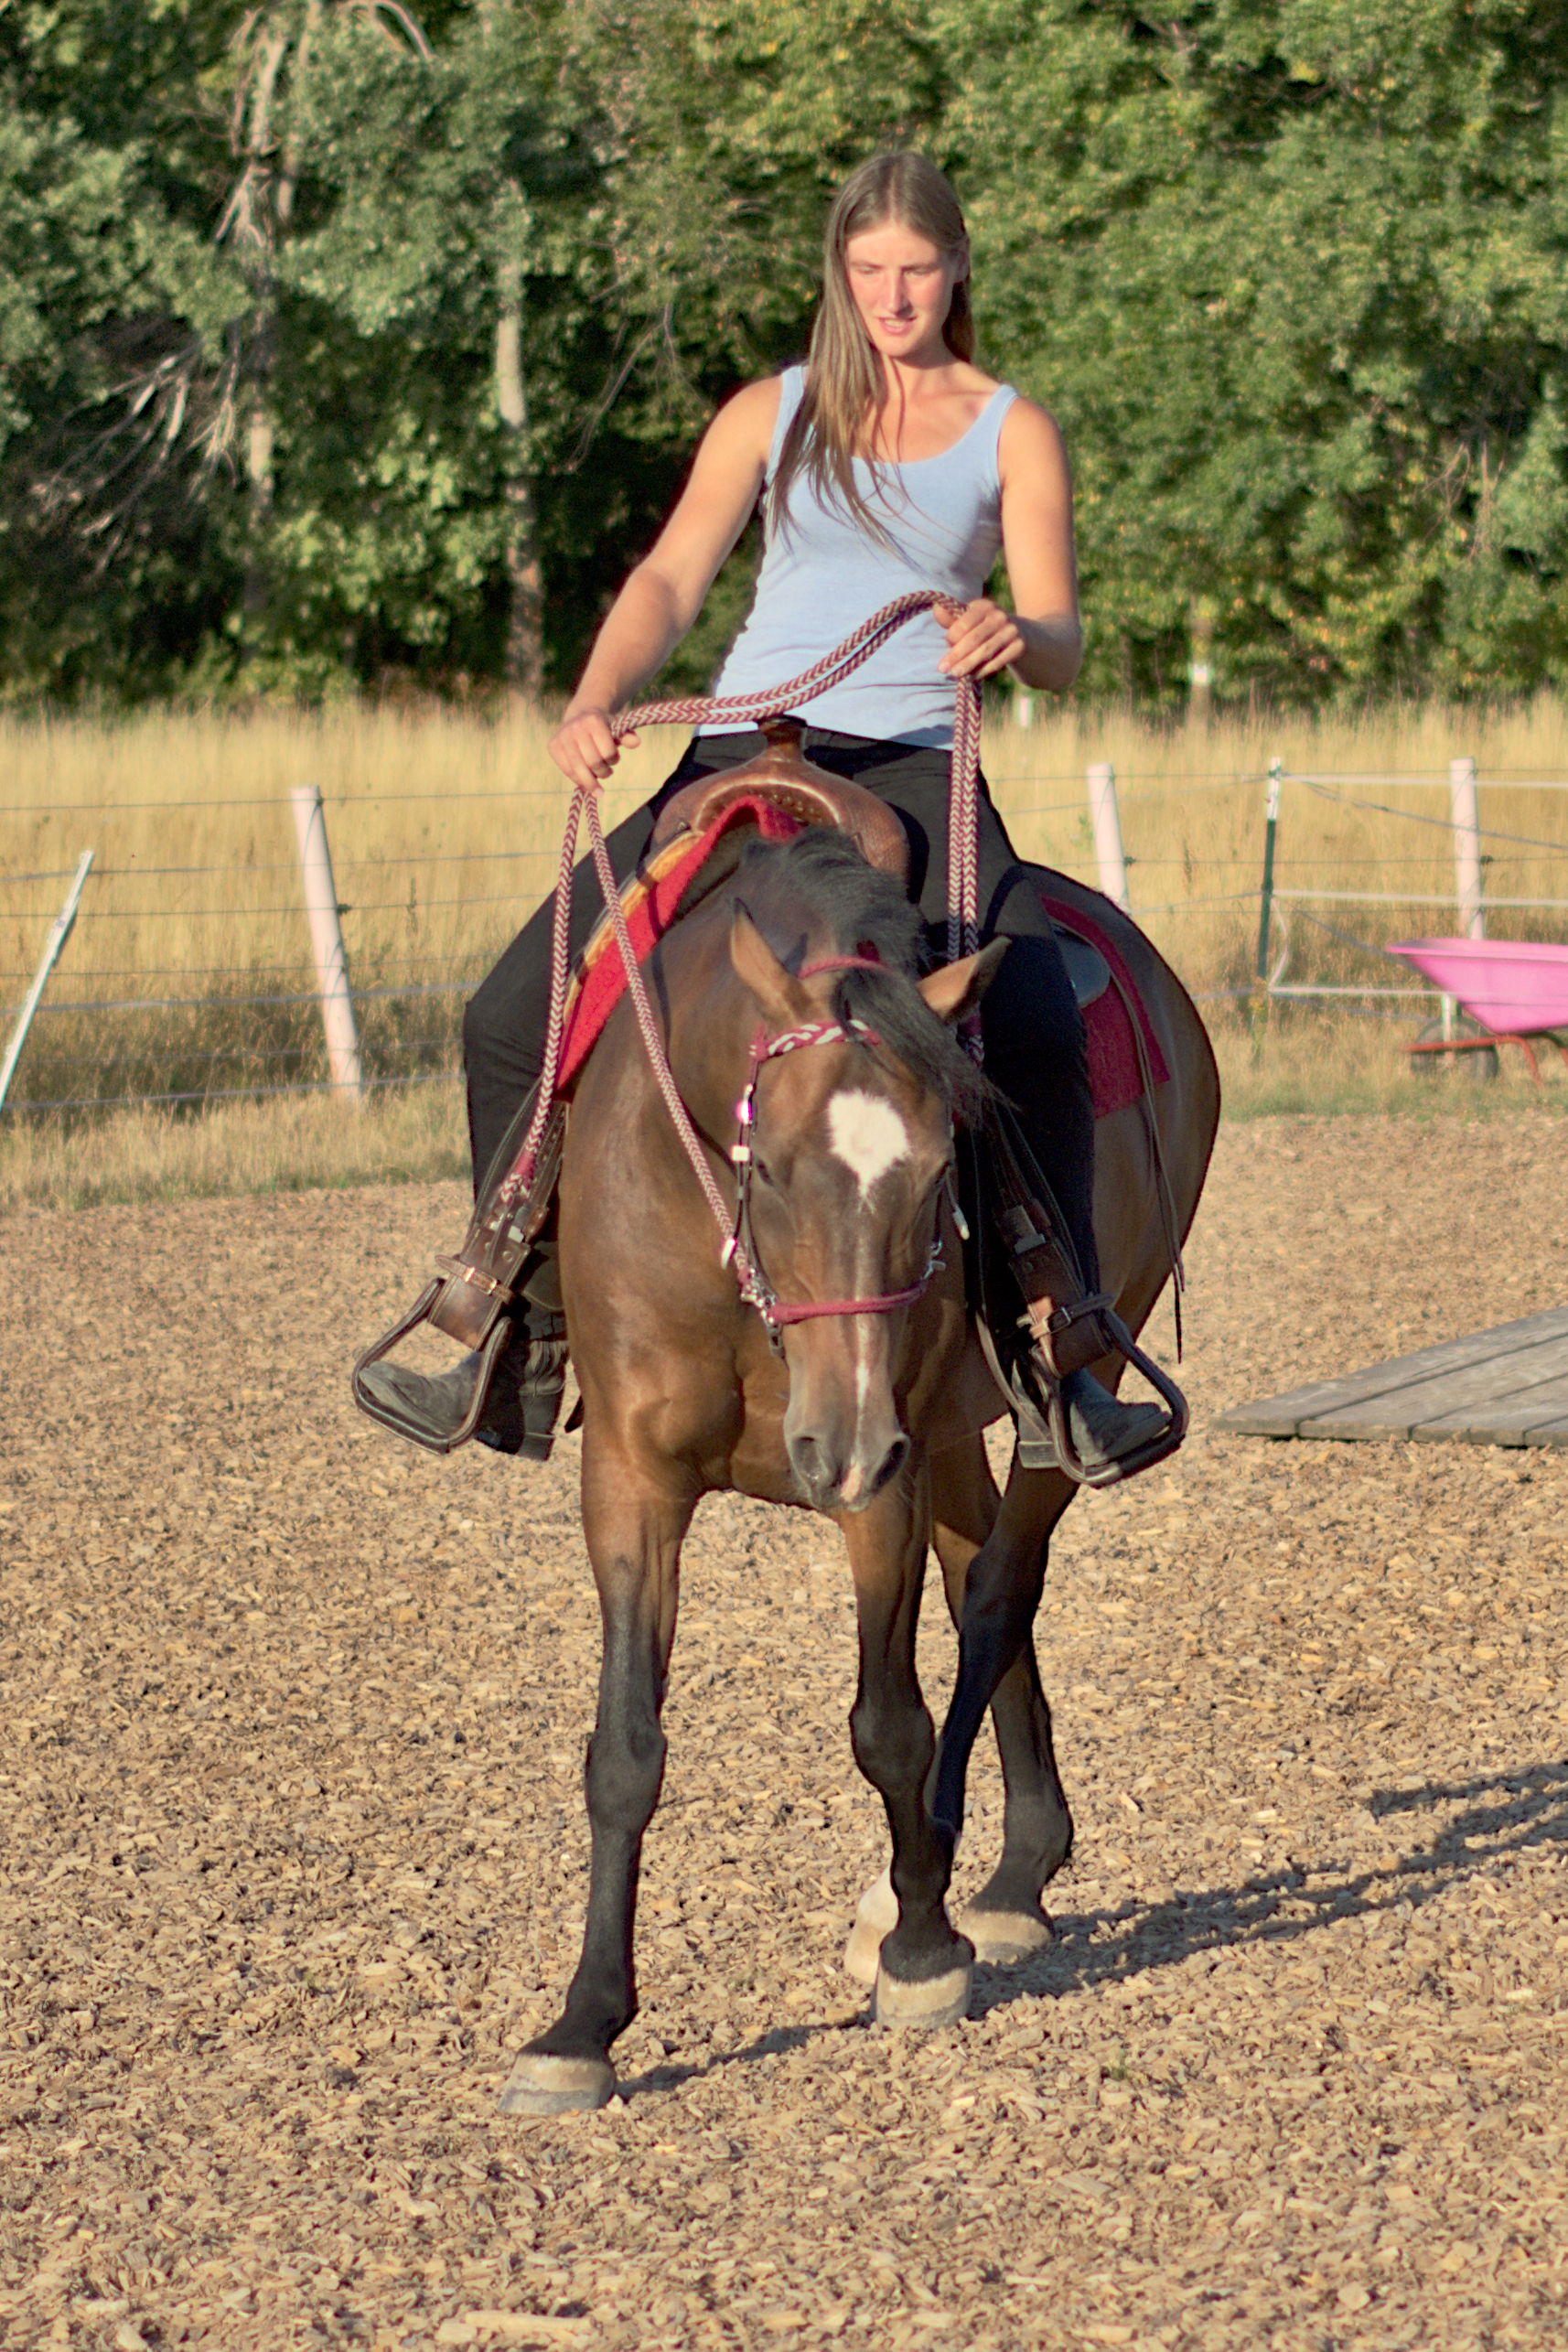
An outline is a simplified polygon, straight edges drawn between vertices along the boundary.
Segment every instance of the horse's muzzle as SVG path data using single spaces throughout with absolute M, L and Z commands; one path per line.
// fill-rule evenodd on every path
M 910 1439 L 901 1430 L 869 1461 L 863 1446 L 846 1451 L 825 1434 L 801 1431 L 787 1436 L 787 1451 L 804 1501 L 823 1511 L 857 1511 L 865 1509 L 901 1470 L 910 1450 Z

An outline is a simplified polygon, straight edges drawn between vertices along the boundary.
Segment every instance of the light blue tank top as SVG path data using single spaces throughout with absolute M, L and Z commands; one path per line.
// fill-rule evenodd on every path
M 892 467 L 854 460 L 856 483 L 883 520 L 894 546 L 880 544 L 798 476 L 790 493 L 788 525 L 771 536 L 759 573 L 751 612 L 719 674 L 714 692 L 725 696 L 765 691 L 807 670 L 885 604 L 910 589 L 936 587 L 964 603 L 982 594 L 1001 546 L 998 444 L 1003 419 L 1017 394 L 1003 385 L 960 440 L 936 456 Z M 945 748 L 952 739 L 955 687 L 937 667 L 946 650 L 945 631 L 928 612 L 908 621 L 848 680 L 799 706 L 809 724 L 867 737 Z M 804 394 L 805 368 L 787 369 L 767 470 L 771 481 L 784 436 Z M 711 725 L 701 733 L 733 731 Z

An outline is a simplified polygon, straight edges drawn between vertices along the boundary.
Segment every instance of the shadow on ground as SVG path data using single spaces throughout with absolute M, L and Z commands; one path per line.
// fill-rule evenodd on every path
M 1122 1981 L 1179 1963 L 1194 1954 L 1253 1944 L 1299 1941 L 1337 1920 L 1424 1906 L 1455 1883 L 1531 1845 L 1568 1845 L 1568 1762 L 1553 1762 L 1413 1790 L 1379 1790 L 1369 1804 L 1373 1817 L 1391 1825 L 1439 1807 L 1462 1806 L 1426 1843 L 1403 1852 L 1387 1867 L 1347 1874 L 1341 1864 L 1296 1863 L 1234 1887 L 1180 1892 L 1161 1902 L 1053 1916 L 1054 1941 L 1033 1960 L 1011 1969 L 978 1968 L 971 2014 L 981 2017 L 1016 2002 Z M 618 2086 L 623 2099 L 665 2091 L 731 2067 L 750 2064 L 869 2024 L 869 2009 L 851 2017 L 776 2027 L 741 2047 L 696 2063 L 657 2066 Z
M 1015 2001 L 1125 1981 L 1150 1970 L 1174 1966 L 1195 1953 L 1257 1943 L 1298 1941 L 1337 1919 L 1423 1906 L 1457 1881 L 1530 1846 L 1568 1844 L 1568 1764 L 1553 1761 L 1449 1784 L 1376 1792 L 1368 1810 L 1392 1832 L 1407 1819 L 1439 1807 L 1462 1806 L 1424 1844 L 1403 1848 L 1387 1866 L 1349 1874 L 1337 1863 L 1296 1862 L 1236 1887 L 1179 1892 L 1161 1902 L 1053 1916 L 1054 1941 L 1043 1952 L 1013 1971 L 981 1970 L 972 2014 L 983 2014 Z

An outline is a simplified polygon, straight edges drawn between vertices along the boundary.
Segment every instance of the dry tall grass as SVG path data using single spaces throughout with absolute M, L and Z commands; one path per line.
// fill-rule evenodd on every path
M 1556 912 L 1494 908 L 1487 925 L 1496 937 L 1568 938 L 1568 790 L 1520 789 L 1530 779 L 1568 781 L 1568 712 L 1545 697 L 1522 710 L 1485 714 L 1425 706 L 1390 709 L 1363 718 L 1257 724 L 1224 720 L 1209 732 L 1147 729 L 1130 719 L 1071 711 L 1032 733 L 1000 728 L 987 746 L 988 774 L 1015 840 L 1032 858 L 1096 879 L 1083 777 L 1090 761 L 1113 762 L 1134 912 L 1190 986 L 1207 992 L 1249 983 L 1255 964 L 1267 764 L 1277 756 L 1290 775 L 1430 779 L 1386 791 L 1370 783 L 1283 787 L 1274 870 L 1277 888 L 1409 894 L 1441 905 L 1283 907 L 1290 952 L 1286 979 L 1384 987 L 1410 983 L 1408 969 L 1348 949 L 1321 926 L 1371 944 L 1456 929 L 1447 764 L 1463 754 L 1477 758 L 1482 826 L 1521 840 L 1486 839 L 1487 898 L 1557 898 Z
M 456 1090 L 426 1083 L 353 1120 L 317 1100 L 261 1091 L 324 1076 L 288 790 L 311 780 L 323 789 L 369 1073 L 386 1080 L 453 1069 L 461 999 L 551 882 L 566 796 L 546 757 L 544 720 L 348 708 L 314 715 L 264 711 L 245 719 L 148 714 L 113 725 L 0 723 L 0 1001 L 20 998 L 80 849 L 98 853 L 80 919 L 22 1064 L 0 1138 L 0 1202 L 360 1179 L 452 1167 L 463 1149 Z M 1408 1077 L 1394 1042 L 1416 1026 L 1420 1006 L 1393 1007 L 1400 1019 L 1277 1008 L 1260 1052 L 1240 1033 L 1234 1006 L 1253 969 L 1266 764 L 1317 774 L 1428 776 L 1423 789 L 1285 787 L 1276 873 L 1279 885 L 1452 897 L 1446 763 L 1462 752 L 1478 759 L 1483 825 L 1523 841 L 1486 841 L 1495 935 L 1568 937 L 1568 912 L 1497 909 L 1499 897 L 1568 898 L 1568 794 L 1511 789 L 1520 779 L 1568 779 L 1568 713 L 1545 699 L 1512 712 L 1393 708 L 1364 718 L 1218 724 L 1207 735 L 1067 706 L 1026 732 L 1005 719 L 987 728 L 985 759 L 994 795 L 1022 854 L 1096 879 L 1083 777 L 1090 760 L 1114 763 L 1135 912 L 1212 1014 L 1235 1111 L 1429 1103 L 1435 1092 L 1502 1108 L 1519 1091 Z M 1455 929 L 1451 906 L 1287 906 L 1291 978 L 1386 988 L 1410 976 L 1348 944 Z M 665 733 L 628 755 L 605 811 L 610 823 L 646 796 L 672 763 L 682 737 Z M 159 1112 L 27 1114 L 28 1103 L 103 1101 L 127 1094 L 194 1097 Z M 201 1099 L 240 1088 L 253 1095 L 193 1120 Z
M 325 795 L 343 928 L 371 1076 L 387 1078 L 451 1067 L 462 989 L 480 975 L 551 882 L 564 805 L 541 721 L 523 714 L 494 726 L 436 714 L 414 719 L 358 709 L 319 717 L 269 713 L 247 719 L 144 717 L 118 725 L 0 726 L 0 876 L 33 876 L 0 890 L 0 993 L 19 997 L 79 851 L 92 846 L 98 857 L 78 924 L 17 1080 L 20 1101 L 253 1090 L 322 1078 L 319 1023 L 308 994 L 313 983 L 288 789 L 315 781 Z M 607 813 L 613 818 L 645 796 L 668 761 L 653 745 L 628 757 L 627 779 Z M 119 1005 L 115 1015 L 72 1016 L 60 1008 L 94 1000 Z

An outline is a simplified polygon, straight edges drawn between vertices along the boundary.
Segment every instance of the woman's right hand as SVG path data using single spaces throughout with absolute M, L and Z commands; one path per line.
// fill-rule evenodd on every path
M 548 745 L 550 755 L 573 785 L 596 790 L 601 788 L 618 763 L 622 747 L 636 747 L 639 739 L 635 732 L 628 733 L 618 741 L 611 730 L 609 713 L 600 708 L 586 708 L 568 714 Z

